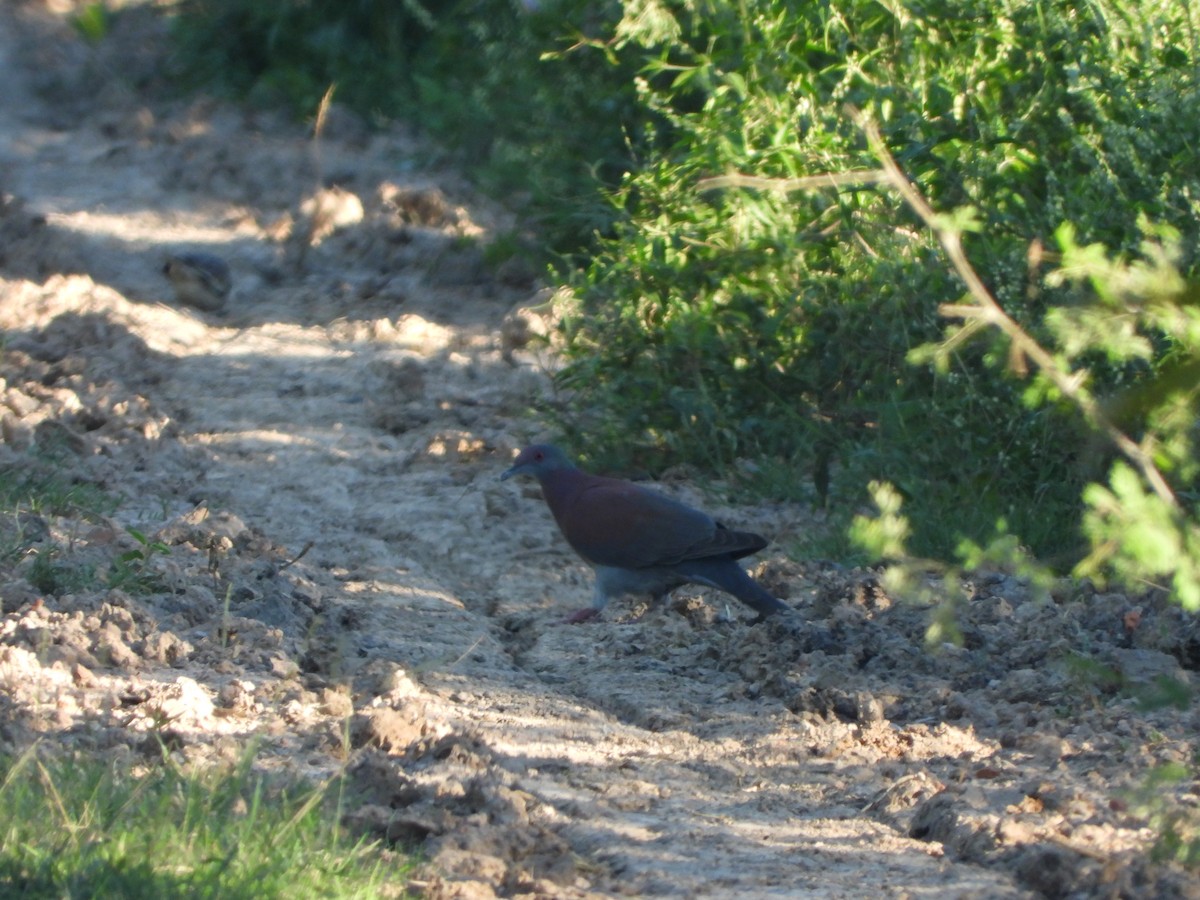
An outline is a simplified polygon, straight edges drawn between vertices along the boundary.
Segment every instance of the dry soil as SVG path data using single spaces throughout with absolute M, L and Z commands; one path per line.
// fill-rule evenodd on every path
M 321 777 L 345 768 L 354 787 L 348 821 L 385 841 L 419 846 L 427 860 L 409 887 L 430 897 L 1128 897 L 1200 895 L 1186 871 L 1152 859 L 1157 813 L 1197 821 L 1194 781 L 1142 789 L 1154 766 L 1195 760 L 1198 710 L 1142 701 L 1197 676 L 1200 629 L 1153 591 L 1137 597 L 1065 583 L 1048 599 L 1003 572 L 974 576 L 959 615 L 963 645 L 926 648 L 929 611 L 888 597 L 874 573 L 788 555 L 815 518 L 802 507 L 727 504 L 686 476 L 662 488 L 773 538 L 756 571 L 796 614 L 758 626 L 724 597 L 683 591 L 662 611 L 617 604 L 595 624 L 563 625 L 563 615 L 588 603 L 590 575 L 560 540 L 534 485 L 496 480 L 518 447 L 540 434 L 538 412 L 554 401 L 552 348 L 525 339 L 548 328 L 547 295 L 521 265 L 489 266 L 482 246 L 517 224 L 402 128 L 373 132 L 335 106 L 321 139 L 285 117 L 179 94 L 164 73 L 168 43 L 155 6 L 134 7 L 97 46 L 85 45 L 64 22 L 60 3 L 9 3 L 0 8 L 0 307 L 0 466 L 121 498 L 105 515 L 29 509 L 0 527 L 3 545 L 25 548 L 0 568 L 0 745 L 154 759 L 162 739 L 182 762 L 232 760 L 258 739 L 260 766 Z M 161 269 L 170 252 L 215 252 L 231 265 L 235 287 L 223 312 L 207 312 L 179 303 Z

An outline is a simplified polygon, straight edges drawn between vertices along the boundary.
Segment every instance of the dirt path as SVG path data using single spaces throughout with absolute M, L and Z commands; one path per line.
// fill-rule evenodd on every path
M 961 617 L 966 644 L 931 656 L 922 645 L 927 612 L 892 603 L 869 573 L 789 561 L 780 549 L 808 520 L 802 509 L 705 506 L 777 538 L 762 575 L 800 611 L 794 622 L 751 628 L 717 598 L 678 597 L 673 609 L 630 623 L 633 608 L 618 608 L 595 626 L 561 626 L 562 613 L 588 602 L 590 573 L 565 551 L 534 488 L 496 481 L 515 449 L 537 434 L 535 411 L 552 398 L 543 358 L 505 342 L 508 311 L 541 300 L 531 279 L 486 267 L 479 243 L 512 223 L 451 173 L 425 167 L 430 151 L 400 130 L 375 136 L 339 115 L 317 150 L 302 127 L 212 103 L 160 99 L 161 25 L 149 10 L 125 18 L 100 48 L 83 48 L 65 27 L 29 4 L 0 14 L 0 188 L 6 196 L 0 228 L 0 326 L 6 330 L 3 461 L 58 447 L 57 467 L 125 498 L 107 521 L 42 516 L 47 550 L 57 540 L 53 590 L 36 589 L 29 558 L 5 576 L 0 678 L 11 724 L 0 735 L 11 746 L 41 734 L 105 752 L 139 753 L 150 730 L 195 761 L 235 756 L 253 734 L 263 739 L 263 764 L 324 775 L 348 763 L 360 799 L 350 818 L 385 839 L 420 843 L 431 861 L 415 885 L 433 896 L 938 897 L 1198 895 L 1189 878 L 1146 857 L 1153 837 L 1135 794 L 1149 766 L 1195 754 L 1196 711 L 1138 711 L 1136 689 L 1165 676 L 1187 684 L 1200 658 L 1198 629 L 1151 594 L 1140 598 L 1069 588 L 1048 603 L 1003 574 L 980 579 Z M 230 263 L 236 286 L 225 313 L 208 314 L 179 304 L 159 269 L 177 249 L 214 251 Z M 139 545 L 130 528 L 169 544 L 117 590 L 68 584 L 73 565 Z M 328 219 L 303 210 L 319 194 L 345 214 L 345 223 L 313 244 Z M 1187 782 L 1162 790 L 1160 800 L 1186 809 L 1196 798 Z

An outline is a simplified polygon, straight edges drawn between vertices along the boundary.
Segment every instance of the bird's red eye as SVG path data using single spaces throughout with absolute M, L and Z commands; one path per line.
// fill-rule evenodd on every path
M 544 458 L 544 454 L 540 451 L 535 453 L 535 459 L 536 461 L 540 461 Z

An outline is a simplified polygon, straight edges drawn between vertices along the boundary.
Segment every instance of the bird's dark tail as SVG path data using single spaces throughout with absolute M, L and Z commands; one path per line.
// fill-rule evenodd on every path
M 744 604 L 757 612 L 764 618 L 792 608 L 771 595 L 748 574 L 739 563 L 731 559 L 711 559 L 687 560 L 674 568 L 700 583 L 708 584 L 731 594 Z

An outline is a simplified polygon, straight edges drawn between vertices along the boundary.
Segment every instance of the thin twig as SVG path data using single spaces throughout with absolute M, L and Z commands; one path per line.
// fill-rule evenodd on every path
M 451 670 L 477 648 L 484 638 L 486 634 L 481 634 L 459 657 L 449 664 L 447 671 Z
M 309 540 L 304 546 L 298 554 L 281 566 L 279 570 L 280 572 L 297 563 L 305 556 L 314 545 L 314 541 Z

